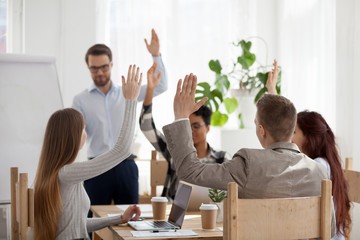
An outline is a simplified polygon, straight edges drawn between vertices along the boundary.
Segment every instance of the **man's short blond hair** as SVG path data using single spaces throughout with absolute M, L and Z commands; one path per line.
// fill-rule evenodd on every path
M 257 107 L 257 117 L 259 124 L 263 125 L 265 128 L 276 142 L 287 141 L 292 137 L 294 130 L 296 125 L 297 117 L 296 109 L 291 101 L 285 97 L 273 94 L 264 94 L 259 100 L 256 105 Z

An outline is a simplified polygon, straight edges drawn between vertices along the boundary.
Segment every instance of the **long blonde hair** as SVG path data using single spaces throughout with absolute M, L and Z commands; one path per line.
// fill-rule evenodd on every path
M 34 212 L 35 216 L 34 237 L 36 240 L 55 239 L 62 206 L 58 178 L 58 174 L 61 168 L 67 164 L 74 162 L 79 151 L 82 132 L 84 125 L 84 120 L 82 114 L 76 110 L 71 108 L 66 108 L 53 113 L 48 122 L 46 129 L 34 186 L 35 190 L 34 201 Z

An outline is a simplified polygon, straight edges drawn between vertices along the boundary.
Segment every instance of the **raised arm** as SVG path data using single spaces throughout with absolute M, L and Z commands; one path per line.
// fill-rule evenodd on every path
M 178 81 L 176 94 L 174 100 L 174 110 L 175 120 L 183 118 L 189 118 L 190 115 L 194 112 L 198 110 L 205 102 L 208 98 L 206 97 L 202 99 L 198 102 L 196 103 L 194 99 L 195 99 L 195 94 L 197 83 L 197 77 L 191 73 L 190 75 L 186 75 L 183 84 L 182 83 L 182 78 Z
M 141 130 L 145 136 L 158 152 L 162 153 L 163 156 L 170 162 L 171 157 L 168 151 L 164 135 L 156 128 L 152 115 L 152 102 L 154 91 L 156 87 L 159 83 L 161 75 L 161 73 L 159 73 L 156 78 L 156 71 L 155 71 L 157 64 L 155 61 L 154 63 L 148 71 L 147 74 L 147 88 L 145 98 L 143 104 L 143 106 L 139 120 Z
M 147 72 L 147 87 L 143 105 L 146 106 L 148 106 L 152 104 L 152 101 L 155 89 L 159 83 L 162 74 L 163 73 L 159 72 L 156 77 L 156 73 L 157 63 L 156 64 L 155 60 L 153 64 Z
M 161 73 L 160 81 L 157 85 L 153 92 L 153 96 L 156 96 L 166 91 L 168 87 L 168 83 L 166 71 L 165 67 L 162 61 L 162 58 L 160 52 L 160 44 L 158 36 L 154 29 L 152 29 L 151 34 L 151 38 L 150 45 L 147 40 L 148 39 L 144 39 L 146 47 L 153 58 L 153 61 L 156 62 L 157 66 L 155 68 L 155 72 L 158 77 L 159 72 L 160 73 Z M 146 86 L 142 86 L 142 88 L 139 96 L 138 101 L 143 101 L 146 94 L 147 88 Z
M 134 65 L 129 67 L 127 79 L 126 82 L 124 77 L 122 77 L 123 87 L 123 94 L 126 100 L 125 105 L 125 115 L 122 127 L 119 136 L 115 145 L 111 150 L 91 160 L 82 162 L 77 162 L 66 165 L 59 171 L 59 179 L 64 183 L 74 183 L 83 181 L 101 174 L 112 168 L 131 155 L 133 141 L 136 118 L 136 110 L 137 98 L 140 90 L 142 78 L 142 73 L 139 77 L 139 69 Z
M 241 157 L 236 160 L 229 161 L 222 164 L 210 164 L 200 163 L 197 157 L 196 150 L 193 143 L 190 124 L 188 118 L 191 114 L 202 106 L 207 99 L 205 98 L 196 103 L 195 100 L 196 80 L 196 76 L 190 74 L 185 77 L 183 84 L 181 78 L 178 83 L 176 94 L 174 100 L 174 108 L 175 122 L 164 127 L 163 129 L 166 139 L 168 148 L 173 159 L 179 179 L 202 186 L 220 189 L 226 189 L 228 181 L 234 181 L 233 175 L 241 176 L 242 175 L 236 172 L 239 171 L 245 173 L 244 169 L 245 163 Z M 236 179 L 236 181 L 241 187 L 241 183 L 246 181 Z
M 278 78 L 279 70 L 278 68 L 276 59 L 274 59 L 274 64 L 273 62 L 274 68 L 272 71 L 273 72 L 269 72 L 267 81 L 266 86 L 268 90 L 269 93 L 273 94 L 277 94 L 276 87 L 277 80 Z

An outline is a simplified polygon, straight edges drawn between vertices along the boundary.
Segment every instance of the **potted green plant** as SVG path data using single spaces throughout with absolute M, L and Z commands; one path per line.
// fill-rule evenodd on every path
M 213 86 L 206 82 L 199 82 L 196 92 L 196 101 L 207 96 L 209 100 L 205 103 L 212 109 L 213 113 L 211 120 L 211 125 L 218 126 L 223 126 L 228 120 L 228 114 L 234 113 L 238 106 L 238 100 L 234 97 L 229 97 L 229 93 L 231 88 L 231 83 L 234 83 L 235 88 L 252 93 L 255 89 L 259 89 L 254 98 L 254 103 L 256 103 L 261 96 L 267 91 L 266 84 L 270 66 L 264 66 L 256 61 L 256 55 L 251 51 L 252 41 L 241 40 L 238 42 L 232 44 L 236 47 L 241 47 L 241 55 L 237 57 L 236 61 L 233 61 L 232 71 L 225 73 L 219 60 L 209 60 L 209 69 L 215 73 L 215 80 Z M 281 67 L 276 88 L 278 93 L 280 94 L 281 73 Z M 239 121 L 242 122 L 243 113 L 239 112 L 238 115 Z M 221 107 L 223 105 L 226 111 L 227 112 L 222 112 Z M 240 128 L 244 128 L 244 124 L 240 124 Z M 266 42 L 264 40 L 265 45 L 266 47 Z
M 224 190 L 220 190 L 212 188 L 210 188 L 209 191 L 209 195 L 208 195 L 212 202 L 217 205 L 218 209 L 217 217 L 216 221 L 218 222 L 222 222 L 223 220 L 223 201 L 227 196 L 227 192 Z

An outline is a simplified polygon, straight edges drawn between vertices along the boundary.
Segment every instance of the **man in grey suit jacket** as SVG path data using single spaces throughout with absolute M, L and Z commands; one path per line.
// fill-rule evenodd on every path
M 291 101 L 281 96 L 266 93 L 257 103 L 257 112 L 255 117 L 256 133 L 259 140 L 264 149 L 240 149 L 231 160 L 222 164 L 207 165 L 198 161 L 191 135 L 191 129 L 188 118 L 190 114 L 198 109 L 207 99 L 203 99 L 196 104 L 194 100 L 196 87 L 196 76 L 191 74 L 186 76 L 183 85 L 180 79 L 174 101 L 175 122 L 164 127 L 163 129 L 170 153 L 173 158 L 179 178 L 184 181 L 206 187 L 226 190 L 228 182 L 234 181 L 239 185 L 239 198 L 269 198 L 314 196 L 321 195 L 321 179 L 329 179 L 326 168 L 300 152 L 297 146 L 291 142 L 296 123 L 296 110 Z M 335 219 L 333 214 L 332 219 L 332 236 L 335 232 Z

